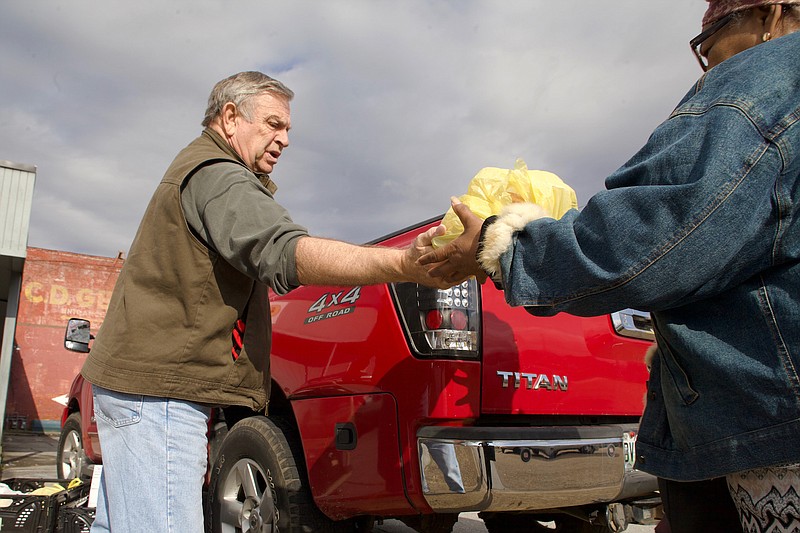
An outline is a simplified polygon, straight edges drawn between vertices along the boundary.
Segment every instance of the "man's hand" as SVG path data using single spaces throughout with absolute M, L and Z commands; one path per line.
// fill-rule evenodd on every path
M 418 235 L 409 247 L 405 251 L 404 262 L 404 270 L 411 275 L 415 282 L 424 285 L 444 289 L 451 287 L 454 283 L 449 283 L 441 278 L 433 277 L 429 274 L 429 268 L 419 262 L 420 258 L 434 251 L 432 244 L 433 238 L 444 234 L 446 230 L 442 224 L 426 231 Z
M 476 277 L 480 283 L 484 282 L 487 276 L 477 261 L 476 256 L 483 220 L 472 212 L 467 206 L 454 197 L 451 200 L 452 207 L 464 226 L 464 232 L 450 243 L 443 247 L 424 254 L 418 260 L 419 265 L 433 265 L 428 272 L 431 276 L 439 278 L 446 284 L 454 285 L 471 277 Z
M 435 237 L 443 235 L 446 231 L 445 225 L 439 225 L 429 229 L 425 232 L 418 235 L 406 251 L 412 262 L 417 263 L 419 258 L 434 251 L 432 242 Z

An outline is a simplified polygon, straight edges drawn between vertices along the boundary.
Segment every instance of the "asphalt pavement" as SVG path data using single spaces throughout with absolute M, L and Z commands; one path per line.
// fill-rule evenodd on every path
M 28 431 L 10 430 L 4 430 L 2 441 L 2 464 L 0 468 L 0 481 L 13 478 L 56 478 L 56 453 L 59 435 L 55 433 L 44 433 Z
M 2 463 L 0 473 L 0 481 L 15 478 L 55 479 L 56 475 L 56 451 L 58 444 L 58 434 L 13 430 L 5 430 L 2 439 Z M 477 513 L 461 513 L 458 522 L 453 529 L 453 533 L 487 533 L 487 530 Z M 414 530 L 397 520 L 387 520 L 373 528 L 376 533 L 414 533 Z M 654 532 L 654 526 L 631 525 L 625 531 L 629 533 L 650 533 Z

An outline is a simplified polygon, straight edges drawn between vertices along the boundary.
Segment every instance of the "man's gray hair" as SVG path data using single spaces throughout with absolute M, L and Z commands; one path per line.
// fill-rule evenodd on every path
M 265 93 L 271 93 L 291 100 L 294 94 L 289 88 L 279 81 L 257 71 L 245 71 L 231 76 L 217 83 L 211 91 L 202 125 L 206 127 L 220 114 L 226 103 L 233 103 L 246 120 L 251 120 L 251 114 L 252 110 L 250 102 L 252 97 Z

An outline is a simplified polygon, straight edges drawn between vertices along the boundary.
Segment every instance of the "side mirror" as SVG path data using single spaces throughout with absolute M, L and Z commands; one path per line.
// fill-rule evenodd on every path
M 90 352 L 89 343 L 94 337 L 90 332 L 90 322 L 84 319 L 70 318 L 68 322 L 65 334 L 65 340 L 64 345 L 67 350 L 82 353 Z

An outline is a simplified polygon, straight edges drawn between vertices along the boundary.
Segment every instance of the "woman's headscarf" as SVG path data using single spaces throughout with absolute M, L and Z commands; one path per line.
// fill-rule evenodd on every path
M 794 4 L 799 3 L 790 1 L 780 2 L 773 0 L 708 0 L 709 6 L 703 18 L 702 23 L 703 27 L 714 22 L 731 13 L 763 5 L 786 4 Z

